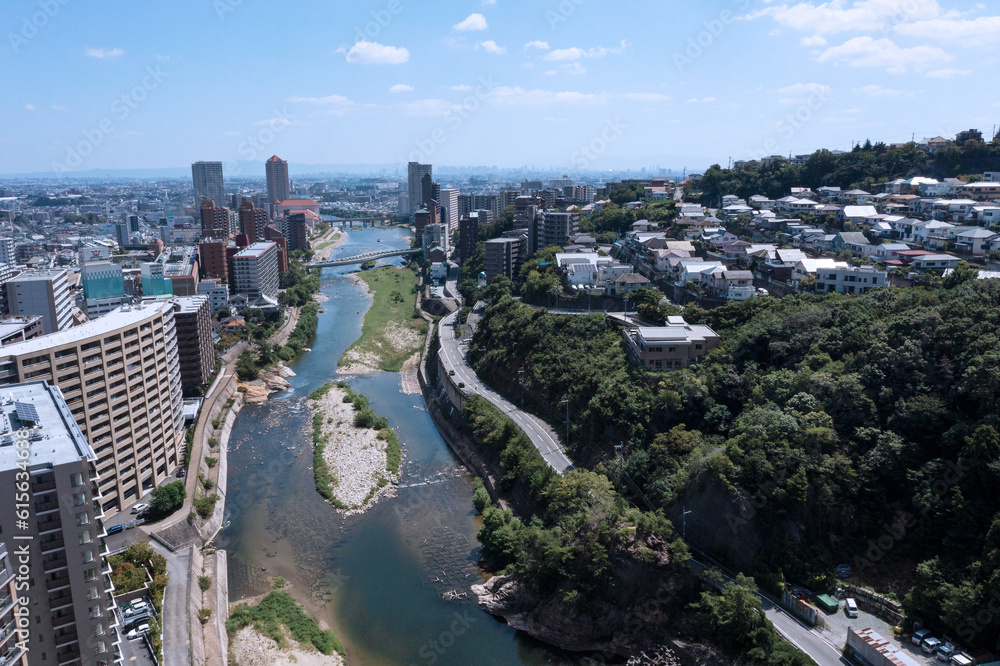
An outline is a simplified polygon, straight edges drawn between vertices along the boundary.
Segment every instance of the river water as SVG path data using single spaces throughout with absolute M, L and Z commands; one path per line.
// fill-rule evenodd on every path
M 268 579 L 280 575 L 289 581 L 289 590 L 322 625 L 332 628 L 348 649 L 348 664 L 394 665 L 405 664 L 576 664 L 577 658 L 544 645 L 492 618 L 478 607 L 468 587 L 483 580 L 478 570 L 477 518 L 471 503 L 472 479 L 441 438 L 424 407 L 421 395 L 403 395 L 396 372 L 346 378 L 354 389 L 368 396 L 376 413 L 387 416 L 403 445 L 402 480 L 396 497 L 384 499 L 363 515 L 342 517 L 316 493 L 311 464 L 311 421 L 305 401 L 311 391 L 329 381 L 345 378 L 336 375 L 337 359 L 359 335 L 368 300 L 346 275 L 357 267 L 324 269 L 321 292 L 327 296 L 312 351 L 290 365 L 298 375 L 290 379 L 292 387 L 263 404 L 246 406 L 237 417 L 230 441 L 228 469 L 227 527 L 219 534 L 218 547 L 228 550 L 230 600 L 235 601 L 268 592 Z M 334 257 L 408 247 L 408 232 L 397 229 L 353 229 Z M 468 595 L 453 602 L 443 599 L 449 592 Z M 401 264 L 399 257 L 382 263 Z

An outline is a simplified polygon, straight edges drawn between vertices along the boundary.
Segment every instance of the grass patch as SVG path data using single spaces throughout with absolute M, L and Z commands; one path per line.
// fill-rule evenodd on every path
M 251 625 L 258 631 L 272 639 L 282 648 L 286 647 L 285 633 L 282 627 L 287 628 L 293 639 L 303 645 L 311 644 L 322 653 L 329 655 L 335 652 L 341 655 L 345 655 L 344 647 L 332 631 L 320 629 L 315 620 L 308 616 L 287 592 L 271 591 L 256 607 L 241 603 L 235 607 L 226 623 L 227 630 L 231 636 L 247 625 Z
M 423 318 L 415 319 L 417 274 L 414 270 L 389 267 L 383 267 L 360 274 L 373 294 L 372 304 L 364 317 L 361 337 L 347 350 L 338 363 L 342 366 L 347 364 L 347 352 L 356 351 L 362 354 L 372 354 L 378 356 L 380 369 L 387 372 L 398 372 L 408 358 L 421 348 L 427 325 Z M 395 348 L 387 336 L 387 332 L 391 324 L 414 331 L 419 334 L 419 339 L 412 347 L 400 350 Z
M 390 428 L 385 428 L 379 432 L 378 438 L 387 441 L 386 455 L 387 457 L 386 467 L 389 472 L 395 475 L 399 473 L 402 453 L 401 446 L 396 432 Z

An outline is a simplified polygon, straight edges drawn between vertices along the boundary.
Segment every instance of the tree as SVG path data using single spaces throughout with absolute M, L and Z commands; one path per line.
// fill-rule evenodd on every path
M 157 488 L 152 491 L 151 510 L 154 516 L 159 517 L 167 516 L 182 506 L 186 495 L 185 485 L 183 481 L 179 480 Z
M 978 270 L 970 266 L 968 262 L 963 260 L 959 262 L 951 272 L 943 278 L 942 285 L 947 289 L 952 289 L 966 283 L 978 278 Z

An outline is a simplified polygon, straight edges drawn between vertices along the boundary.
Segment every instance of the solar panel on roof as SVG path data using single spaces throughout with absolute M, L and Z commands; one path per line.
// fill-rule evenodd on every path
M 33 404 L 24 402 L 15 402 L 15 408 L 19 420 L 23 422 L 29 421 L 33 423 L 40 423 L 40 418 L 36 408 Z

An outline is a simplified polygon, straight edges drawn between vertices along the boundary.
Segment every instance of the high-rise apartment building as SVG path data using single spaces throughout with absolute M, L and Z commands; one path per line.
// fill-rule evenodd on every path
M 115 239 L 119 246 L 123 247 L 130 244 L 130 236 L 129 227 L 127 222 L 123 222 L 115 224 Z
M 272 206 L 275 202 L 281 202 L 290 199 L 290 186 L 287 161 L 281 159 L 274 155 L 265 162 L 266 179 L 268 200 Z
M 192 164 L 192 174 L 195 206 L 199 208 L 203 197 L 208 197 L 216 205 L 221 207 L 226 205 L 223 176 L 222 162 L 208 161 L 200 161 Z
M 531 254 L 550 246 L 557 246 L 562 247 L 570 244 L 571 238 L 577 234 L 579 229 L 579 213 L 574 211 L 566 212 L 548 209 L 539 213 L 534 226 L 534 232 L 531 237 L 530 250 Z
M 208 296 L 201 295 L 188 297 L 173 299 L 176 332 L 179 354 L 179 363 L 182 387 L 186 389 L 195 388 L 206 383 L 213 372 L 215 358 L 211 325 L 211 306 Z
M 210 307 L 210 313 L 213 317 L 218 314 L 221 309 L 228 307 L 229 299 L 229 291 L 226 285 L 221 283 L 218 279 L 206 279 L 200 281 L 198 285 L 198 294 L 209 297 Z
M 459 213 L 459 206 L 458 202 L 459 194 L 459 189 L 441 189 L 440 194 L 439 203 L 443 209 L 443 214 L 441 222 L 447 224 L 452 231 L 457 230 L 461 216 Z
M 488 282 L 498 275 L 502 275 L 512 280 L 517 273 L 517 262 L 522 250 L 521 246 L 525 242 L 523 236 L 516 238 L 500 238 L 487 240 L 484 244 L 484 270 Z
M 239 210 L 240 233 L 246 234 L 249 243 L 253 243 L 265 239 L 264 228 L 268 225 L 269 219 L 268 211 L 262 208 L 258 209 L 247 199 L 243 198 L 241 202 Z
M 0 237 L 0 263 L 12 266 L 16 263 L 15 246 L 15 242 L 13 238 L 9 237 Z
M 40 315 L 43 320 L 43 328 L 46 334 L 64 330 L 72 326 L 71 315 L 73 304 L 69 291 L 66 270 L 27 271 L 6 282 L 8 308 L 11 315 Z
M 252 244 L 235 255 L 232 259 L 232 265 L 233 273 L 231 277 L 235 292 L 246 296 L 251 302 L 263 296 L 272 299 L 276 298 L 279 285 L 278 256 L 278 245 L 273 242 L 258 242 Z
M 75 422 L 96 452 L 103 511 L 113 513 L 129 505 L 166 479 L 183 460 L 183 421 L 181 385 L 173 306 L 169 301 L 158 301 L 139 306 L 125 307 L 64 332 L 47 335 L 0 348 L 0 395 L 6 395 L 6 385 L 29 381 L 46 381 L 60 388 Z
M 209 198 L 205 197 L 201 201 L 201 209 L 200 207 L 202 237 L 223 240 L 227 240 L 231 237 L 232 229 L 237 224 L 235 212 L 224 206 L 217 206 Z
M 0 654 L 3 664 L 80 664 L 90 666 L 107 666 L 116 661 L 115 648 L 121 641 L 111 593 L 114 588 L 109 575 L 111 570 L 104 557 L 100 478 L 94 466 L 98 458 L 75 421 L 59 389 L 42 380 L 5 386 L 0 401 L 0 487 L 13 491 L 26 481 L 30 518 L 25 522 L 13 497 L 0 503 Z M 28 590 L 14 588 L 12 558 L 17 551 L 18 571 L 29 584 Z M 14 616 L 28 618 L 27 635 L 23 637 L 14 629 Z M 26 475 L 20 464 L 26 463 Z
M 474 252 L 478 241 L 479 220 L 478 217 L 466 216 L 459 221 L 459 253 L 460 261 L 464 262 L 469 260 Z
M 304 213 L 293 213 L 284 218 L 282 225 L 280 229 L 286 238 L 288 251 L 304 251 L 309 249 L 306 218 Z
M 404 212 L 408 214 L 412 214 L 420 210 L 424 205 L 425 201 L 422 197 L 422 180 L 425 175 L 432 176 L 432 165 L 428 164 L 422 164 L 415 162 L 408 162 L 408 196 L 409 210 Z
M 223 280 L 228 280 L 227 260 L 225 252 L 228 242 L 217 240 L 210 240 L 199 243 L 199 262 L 204 274 L 208 278 L 215 278 Z

